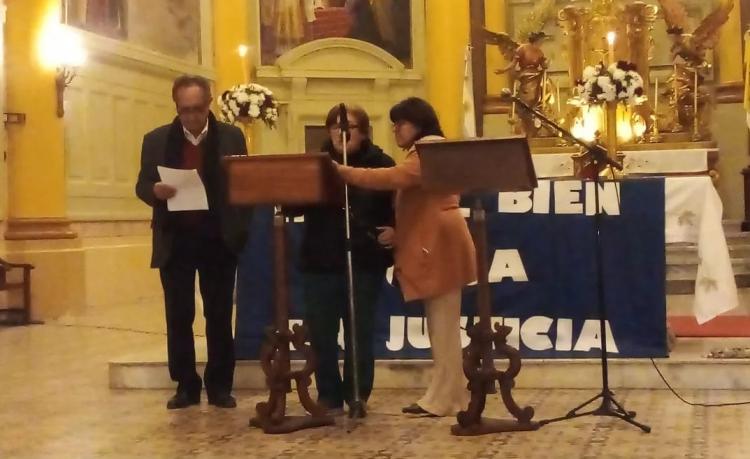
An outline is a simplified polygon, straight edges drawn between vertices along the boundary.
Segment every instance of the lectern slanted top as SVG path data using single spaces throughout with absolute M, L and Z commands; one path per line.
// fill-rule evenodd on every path
M 324 153 L 306 153 L 304 154 L 291 154 L 226 157 L 225 161 L 228 183 L 228 200 L 232 205 L 250 205 L 265 204 L 282 205 L 343 204 L 343 184 L 329 155 Z
M 529 191 L 537 187 L 537 180 L 527 139 L 523 136 L 512 136 L 504 138 L 487 138 L 456 140 L 436 140 L 417 142 L 415 146 L 420 157 L 422 181 L 422 186 L 429 189 L 469 193 L 492 192 Z

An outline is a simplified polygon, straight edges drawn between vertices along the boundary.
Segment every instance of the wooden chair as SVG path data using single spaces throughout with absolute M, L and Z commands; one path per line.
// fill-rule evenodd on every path
M 8 262 L 0 258 L 0 292 L 8 292 L 8 304 L 4 305 L 0 309 L 0 325 L 27 325 L 31 323 L 31 270 L 35 268 L 29 264 L 17 264 Z M 19 272 L 15 270 L 22 271 L 22 281 L 13 281 L 9 280 L 9 273 L 14 272 Z M 10 293 L 21 291 L 21 305 L 12 305 L 13 299 Z

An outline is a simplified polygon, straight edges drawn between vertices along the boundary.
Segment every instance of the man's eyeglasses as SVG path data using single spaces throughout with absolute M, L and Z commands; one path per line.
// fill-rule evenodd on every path
M 200 114 L 205 112 L 209 108 L 209 104 L 204 105 L 194 106 L 185 106 L 176 108 L 179 115 Z

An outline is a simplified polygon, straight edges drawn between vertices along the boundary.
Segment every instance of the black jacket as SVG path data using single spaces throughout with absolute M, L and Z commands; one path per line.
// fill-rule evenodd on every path
M 210 113 L 208 133 L 203 142 L 203 163 L 201 178 L 205 186 L 209 205 L 206 220 L 218 227 L 227 248 L 239 254 L 246 241 L 251 210 L 229 206 L 226 199 L 226 179 L 221 162 L 221 157 L 233 155 L 247 155 L 247 150 L 244 136 L 239 128 L 218 121 Z M 166 202 L 155 199 L 153 191 L 154 184 L 160 181 L 157 166 L 180 167 L 181 151 L 185 140 L 180 120 L 176 118 L 172 123 L 155 129 L 144 136 L 141 155 L 141 167 L 135 189 L 137 197 L 153 208 L 151 222 L 153 237 L 151 267 L 156 268 L 164 267 L 168 261 L 171 253 L 174 234 L 181 229 L 176 214 L 168 211 Z
M 388 191 L 372 191 L 350 186 L 350 193 L 352 248 L 353 265 L 361 269 L 384 270 L 393 264 L 392 252 L 379 244 L 377 240 L 378 232 L 377 227 L 394 226 L 393 193 Z M 304 232 L 301 250 L 301 270 L 308 272 L 343 272 L 346 265 L 345 238 L 345 216 L 343 207 L 318 206 L 312 207 L 284 209 L 287 215 L 305 215 Z M 395 166 L 395 162 L 378 147 L 368 140 L 364 140 L 359 151 L 348 154 L 348 164 L 354 167 L 379 168 Z M 328 152 L 337 163 L 343 163 L 343 157 L 336 153 L 329 142 L 323 146 L 323 151 Z

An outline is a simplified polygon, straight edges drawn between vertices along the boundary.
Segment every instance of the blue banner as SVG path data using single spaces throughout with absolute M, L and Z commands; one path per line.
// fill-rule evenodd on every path
M 520 350 L 523 358 L 586 358 L 598 356 L 600 351 L 600 330 L 597 297 L 596 241 L 594 183 L 561 179 L 560 181 L 541 181 L 535 192 L 505 193 L 482 196 L 487 218 L 493 321 L 512 327 L 509 343 Z M 613 357 L 666 357 L 665 239 L 664 234 L 664 179 L 636 179 L 603 184 L 600 190 L 601 232 L 605 296 L 608 315 L 608 349 Z M 272 208 L 257 208 L 251 229 L 251 238 L 239 263 L 236 333 L 237 357 L 243 359 L 257 359 L 265 327 L 272 322 Z M 375 352 L 378 359 L 429 358 L 429 341 L 419 302 L 404 304 L 398 289 L 384 281 L 375 324 Z M 303 314 L 300 274 L 296 268 L 303 223 L 292 222 L 288 225 L 290 254 L 291 321 L 299 322 Z M 470 286 L 463 290 L 462 327 L 470 326 L 476 315 L 476 287 Z M 466 197 L 461 205 L 471 207 L 472 199 Z M 468 344 L 466 332 L 462 329 L 462 342 Z

